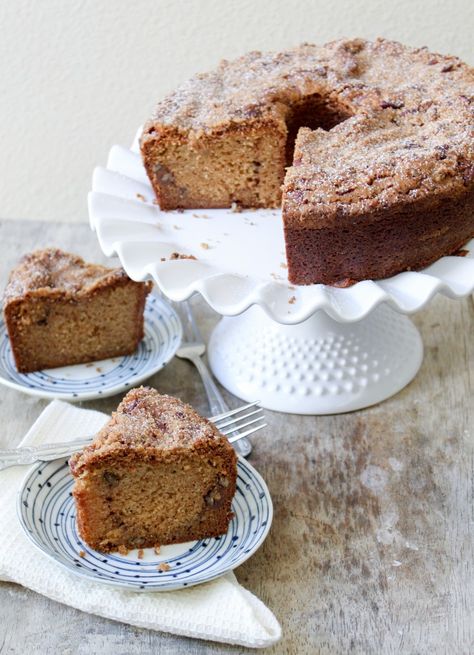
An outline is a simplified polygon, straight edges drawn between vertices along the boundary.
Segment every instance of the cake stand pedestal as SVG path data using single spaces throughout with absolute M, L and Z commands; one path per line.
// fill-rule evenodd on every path
M 423 355 L 423 346 L 419 332 L 409 319 L 393 310 L 386 304 L 381 304 L 364 319 L 354 323 L 343 323 L 335 321 L 322 311 L 316 312 L 308 319 L 297 325 L 282 325 L 268 317 L 260 307 L 254 306 L 238 317 L 223 317 L 213 332 L 209 343 L 208 356 L 212 371 L 221 384 L 235 395 L 245 400 L 260 399 L 263 407 L 282 412 L 316 415 L 340 413 L 360 409 L 377 403 L 395 394 L 410 382 L 419 370 Z
M 268 409 L 303 414 L 328 414 L 357 410 L 381 401 L 395 394 L 412 380 L 421 365 L 423 350 L 420 334 L 406 315 L 422 309 L 437 293 L 453 298 L 462 298 L 474 291 L 474 241 L 467 244 L 468 257 L 444 257 L 422 271 L 405 272 L 384 280 L 363 281 L 345 289 L 319 285 L 295 287 L 287 279 L 281 214 L 275 210 L 261 210 L 236 213 L 223 209 L 163 212 L 154 204 L 154 195 L 143 167 L 135 142 L 131 149 L 113 145 L 105 168 L 95 168 L 89 202 L 90 221 L 106 256 L 117 255 L 129 276 L 136 280 L 153 279 L 164 295 L 174 301 L 182 301 L 197 293 L 223 318 L 212 333 L 208 352 L 211 367 L 218 380 L 235 395 L 250 401 L 257 399 Z

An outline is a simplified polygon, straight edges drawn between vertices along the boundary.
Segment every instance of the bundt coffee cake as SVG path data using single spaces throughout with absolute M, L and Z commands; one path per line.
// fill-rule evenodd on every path
M 77 510 L 77 524 L 82 538 L 94 549 L 107 553 L 122 548 L 128 549 L 150 547 L 183 542 L 224 534 L 232 517 L 231 506 L 236 487 L 236 454 L 229 442 L 212 423 L 198 415 L 193 408 L 174 397 L 159 394 L 155 389 L 141 387 L 130 391 L 92 444 L 70 458 L 70 468 L 75 480 L 73 492 Z
M 17 370 L 24 373 L 42 369 L 93 361 L 133 353 L 143 337 L 143 314 L 146 297 L 151 288 L 151 283 L 133 282 L 120 267 L 113 269 L 85 262 L 80 257 L 53 248 L 27 254 L 12 271 L 4 295 L 3 311 Z
M 282 53 L 252 52 L 234 61 L 223 61 L 215 71 L 195 76 L 160 102 L 144 129 L 140 143 L 144 164 L 162 209 L 201 207 L 228 207 L 234 202 L 247 207 L 277 207 L 283 198 L 283 217 L 290 281 L 296 284 L 326 283 L 335 284 L 388 276 L 404 270 L 420 269 L 446 254 L 455 253 L 474 233 L 474 70 L 455 57 L 431 53 L 425 48 L 414 49 L 381 38 L 373 42 L 359 39 L 333 42 L 321 47 L 307 44 Z

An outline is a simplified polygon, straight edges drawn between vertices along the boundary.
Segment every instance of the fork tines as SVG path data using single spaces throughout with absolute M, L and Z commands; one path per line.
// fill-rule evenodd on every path
M 264 414 L 262 408 L 258 406 L 258 401 L 245 405 L 210 419 L 224 435 L 231 435 L 228 440 L 232 443 L 242 438 L 250 435 L 266 426 Z M 245 411 L 254 408 L 253 411 Z M 251 417 L 251 420 L 246 420 Z M 245 428 L 249 429 L 242 431 Z
M 215 423 L 219 422 L 224 419 L 237 414 L 245 410 L 253 407 L 258 406 L 260 401 L 254 401 L 254 402 L 247 404 L 231 410 L 229 410 L 219 415 L 214 416 L 209 418 L 210 421 Z

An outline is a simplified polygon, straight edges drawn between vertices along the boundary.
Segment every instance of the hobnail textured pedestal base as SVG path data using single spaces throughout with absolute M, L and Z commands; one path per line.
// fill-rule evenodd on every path
M 419 332 L 408 318 L 391 309 L 387 304 L 382 304 L 362 320 L 354 323 L 338 323 L 321 310 L 299 325 L 282 325 L 269 318 L 260 307 L 254 306 L 239 316 L 222 318 L 212 334 L 208 350 L 209 362 L 213 372 L 222 385 L 235 395 L 247 401 L 260 400 L 263 407 L 282 412 L 316 415 L 333 414 L 356 410 L 375 404 L 395 394 L 410 382 L 416 374 L 422 362 L 423 348 Z

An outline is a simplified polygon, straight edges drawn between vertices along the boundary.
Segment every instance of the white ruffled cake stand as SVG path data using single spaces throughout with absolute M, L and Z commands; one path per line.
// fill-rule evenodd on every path
M 471 294 L 474 288 L 474 240 L 466 246 L 470 253 L 465 257 L 445 257 L 420 272 L 406 272 L 381 281 L 364 281 L 345 289 L 321 285 L 294 287 L 287 280 L 282 226 L 278 209 L 236 212 L 227 209 L 162 212 L 154 202 L 154 195 L 144 170 L 135 140 L 131 149 L 115 146 L 111 149 L 106 168 L 95 168 L 89 202 L 90 221 L 106 256 L 117 255 L 131 279 L 142 280 L 151 276 L 164 294 L 174 301 L 181 301 L 198 292 L 214 310 L 223 316 L 211 336 L 208 351 L 209 362 L 215 376 L 232 394 L 249 401 L 259 398 L 263 407 L 277 411 L 318 415 L 352 411 L 377 403 L 395 394 L 412 380 L 421 365 L 423 354 L 422 340 L 415 326 L 406 315 L 422 309 L 437 292 L 455 299 Z M 180 258 L 170 258 L 176 252 Z

